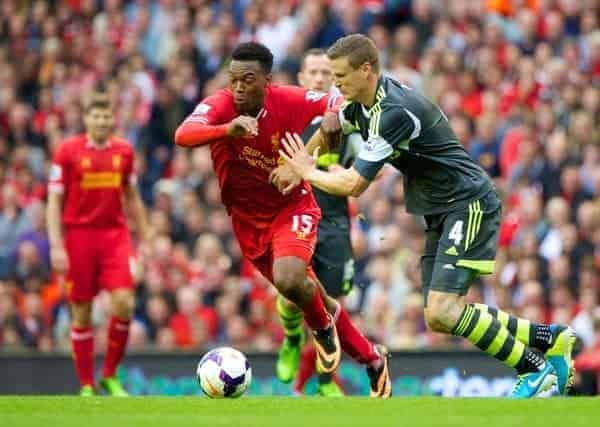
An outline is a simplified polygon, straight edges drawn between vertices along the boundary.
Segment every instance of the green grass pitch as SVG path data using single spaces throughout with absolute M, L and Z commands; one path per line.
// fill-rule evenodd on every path
M 600 425 L 600 400 L 596 398 L 560 398 L 513 401 L 506 399 L 395 398 L 385 401 L 373 400 L 366 398 L 338 398 L 334 399 L 277 397 L 245 398 L 234 400 L 212 400 L 205 398 L 152 397 L 128 398 L 30 397 L 0 397 L 0 426 L 7 427 L 155 427 L 227 426 L 232 427 L 334 427 L 339 426 L 382 427 L 386 426 L 403 427 L 429 426 L 486 427 L 557 427 L 562 426 L 571 427 Z

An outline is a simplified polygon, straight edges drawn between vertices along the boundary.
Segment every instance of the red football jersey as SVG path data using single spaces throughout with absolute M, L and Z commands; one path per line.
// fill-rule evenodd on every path
M 122 202 L 123 196 L 123 189 L 135 181 L 133 170 L 134 154 L 132 146 L 125 140 L 111 136 L 104 147 L 100 148 L 94 146 L 85 134 L 67 139 L 59 146 L 54 155 L 49 178 L 49 191 L 64 193 L 63 221 L 64 225 L 81 225 L 99 227 L 124 227 L 126 223 Z
M 339 98 L 322 93 L 318 93 L 294 86 L 269 85 L 266 90 L 263 108 L 256 117 L 259 125 L 258 135 L 254 137 L 234 138 L 228 137 L 212 142 L 210 146 L 214 167 L 220 183 L 222 199 L 229 212 L 245 219 L 258 226 L 266 226 L 283 207 L 300 196 L 302 191 L 311 191 L 310 186 L 305 182 L 289 195 L 284 196 L 268 180 L 269 174 L 278 164 L 281 138 L 288 132 L 302 133 L 304 129 L 315 117 L 323 115 L 329 107 L 333 106 Z M 228 123 L 241 114 L 235 109 L 232 93 L 229 89 L 224 89 L 202 101 L 186 120 L 211 125 L 218 125 Z

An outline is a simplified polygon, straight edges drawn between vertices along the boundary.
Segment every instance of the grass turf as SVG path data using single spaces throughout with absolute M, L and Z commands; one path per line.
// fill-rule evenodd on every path
M 600 401 L 595 398 L 561 398 L 514 401 L 502 399 L 397 398 L 386 401 L 379 401 L 366 398 L 244 398 L 236 400 L 211 400 L 206 398 L 148 397 L 137 398 L 16 397 L 0 397 L 0 425 L 4 427 L 72 427 L 136 427 L 167 427 L 214 426 L 275 427 L 394 426 L 413 426 L 507 427 L 524 426 L 529 427 L 567 425 L 571 427 L 584 426 L 589 427 L 600 419 Z

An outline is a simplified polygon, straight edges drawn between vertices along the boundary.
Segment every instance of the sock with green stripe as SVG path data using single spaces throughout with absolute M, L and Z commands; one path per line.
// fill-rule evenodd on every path
M 483 351 L 517 370 L 519 375 L 540 370 L 546 365 L 544 357 L 515 338 L 501 322 L 487 311 L 472 304 L 467 304 L 456 326 L 452 332 L 456 336 L 462 336 Z
M 482 304 L 474 304 L 475 307 L 487 312 L 495 318 L 504 326 L 505 326 L 514 337 L 525 345 L 533 347 L 545 353 L 553 344 L 553 333 L 548 325 L 538 324 L 525 319 L 515 317 L 506 312 L 499 309 Z
M 285 335 L 292 345 L 296 345 L 299 343 L 302 337 L 303 329 L 303 312 L 299 309 L 293 306 L 286 304 L 285 300 L 282 296 L 278 296 L 276 305 L 277 311 L 281 320 Z

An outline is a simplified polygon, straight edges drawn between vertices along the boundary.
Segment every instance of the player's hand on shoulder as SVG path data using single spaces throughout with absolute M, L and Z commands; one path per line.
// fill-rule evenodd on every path
M 237 117 L 230 122 L 228 126 L 227 131 L 228 136 L 233 137 L 254 136 L 258 135 L 258 122 L 255 118 L 248 116 L 241 115 Z
M 341 143 L 342 137 L 341 125 L 337 114 L 332 111 L 328 111 L 323 115 L 323 119 L 321 123 L 321 130 L 329 147 L 334 148 L 338 146 Z
M 64 246 L 60 245 L 61 246 L 52 246 L 50 249 L 51 266 L 54 271 L 59 274 L 63 274 L 67 272 L 69 264 L 68 260 L 68 256 Z

